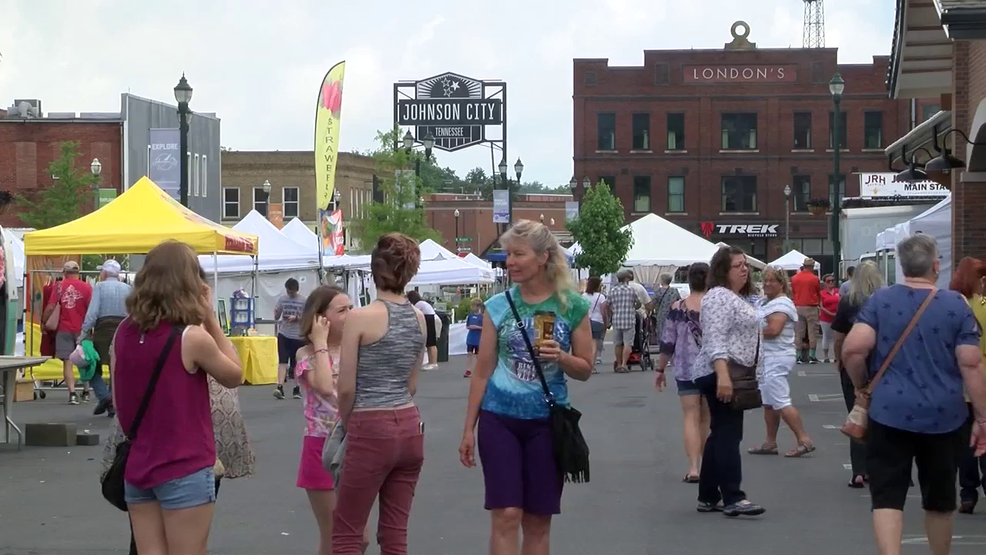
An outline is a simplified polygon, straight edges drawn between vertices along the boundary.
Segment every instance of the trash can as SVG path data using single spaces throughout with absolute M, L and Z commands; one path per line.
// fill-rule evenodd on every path
M 448 362 L 449 358 L 449 330 L 451 322 L 449 314 L 443 311 L 436 311 L 436 318 L 440 320 L 441 324 L 441 330 L 437 339 L 438 358 L 437 362 L 441 363 Z

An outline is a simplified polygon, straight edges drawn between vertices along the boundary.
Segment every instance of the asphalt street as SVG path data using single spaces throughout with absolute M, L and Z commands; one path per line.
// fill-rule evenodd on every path
M 792 376 L 793 395 L 818 450 L 808 459 L 744 456 L 744 487 L 751 499 L 766 506 L 767 514 L 757 519 L 734 519 L 695 512 L 697 486 L 681 482 L 686 466 L 681 439 L 680 410 L 675 392 L 655 393 L 653 373 L 614 374 L 606 369 L 586 383 L 571 385 L 573 402 L 583 413 L 583 430 L 592 451 L 592 482 L 566 487 L 562 515 L 553 522 L 552 553 L 570 555 L 731 553 L 737 555 L 796 552 L 800 555 L 875 554 L 867 491 L 847 488 L 848 443 L 836 429 L 846 417 L 836 372 L 830 365 L 798 366 Z M 0 555 L 40 555 L 125 553 L 128 540 L 127 518 L 100 498 L 97 476 L 102 447 L 12 449 L 0 445 Z M 241 388 L 241 401 L 258 463 L 255 476 L 224 482 L 213 522 L 210 551 L 219 555 L 313 554 L 317 537 L 307 498 L 295 485 L 303 422 L 300 401 L 273 399 L 270 386 Z M 462 468 L 457 455 L 468 383 L 462 376 L 465 358 L 458 357 L 421 377 L 417 400 L 426 421 L 426 459 L 410 522 L 410 554 L 486 554 L 489 518 L 483 507 L 482 471 Z M 91 405 L 67 406 L 65 392 L 55 392 L 42 401 L 15 404 L 14 418 L 16 422 L 69 421 L 105 436 L 110 420 L 91 416 Z M 986 553 L 986 504 L 977 515 L 956 518 L 954 554 Z M 907 501 L 905 553 L 928 553 L 916 489 Z M 760 412 L 747 413 L 744 448 L 760 443 L 764 434 Z M 792 434 L 782 428 L 781 452 L 794 446 Z

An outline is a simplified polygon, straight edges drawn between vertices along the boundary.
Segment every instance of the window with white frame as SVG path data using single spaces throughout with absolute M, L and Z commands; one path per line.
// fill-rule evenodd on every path
M 263 187 L 253 187 L 253 209 L 265 217 L 267 217 L 268 198 L 269 194 L 264 192 Z
M 200 182 L 199 184 L 200 168 L 199 164 L 200 162 L 200 157 L 197 153 L 193 155 L 192 176 L 191 182 L 192 196 L 200 197 Z
M 285 187 L 282 189 L 283 201 L 283 218 L 287 220 L 292 218 L 299 217 L 299 187 Z
M 208 182 L 208 169 L 207 156 L 202 154 L 201 161 L 201 195 L 203 198 L 207 198 Z
M 236 187 L 228 187 L 223 189 L 223 220 L 232 220 L 240 218 L 240 189 Z

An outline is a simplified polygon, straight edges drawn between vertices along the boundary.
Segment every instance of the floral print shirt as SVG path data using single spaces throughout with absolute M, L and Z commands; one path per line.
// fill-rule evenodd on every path
M 701 349 L 702 333 L 699 311 L 689 310 L 682 301 L 670 306 L 664 323 L 660 346 L 660 353 L 673 357 L 674 376 L 677 381 L 690 381 L 708 374 L 712 372 L 711 368 L 700 369 L 700 373 L 696 374 L 694 363 Z
M 748 300 L 723 287 L 714 287 L 703 298 L 700 320 L 702 329 L 703 343 L 693 368 L 693 375 L 699 377 L 710 374 L 714 371 L 713 362 L 721 359 L 732 360 L 744 366 L 762 365 L 762 341 L 759 315 L 757 309 Z
M 307 373 L 313 370 L 311 366 L 314 357 L 309 356 L 297 362 L 296 369 L 296 379 L 304 396 L 304 414 L 306 422 L 305 435 L 313 437 L 328 437 L 338 417 L 338 401 L 336 395 L 329 397 L 324 397 L 308 384 Z M 338 380 L 338 357 L 330 357 L 330 368 L 334 380 Z

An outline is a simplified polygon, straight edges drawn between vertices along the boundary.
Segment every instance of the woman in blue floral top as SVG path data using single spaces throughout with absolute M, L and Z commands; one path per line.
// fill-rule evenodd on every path
M 684 437 L 685 450 L 689 460 L 689 469 L 684 478 L 684 482 L 695 483 L 699 482 L 699 466 L 710 423 L 708 406 L 694 380 L 713 371 L 711 367 L 694 368 L 694 362 L 700 351 L 702 336 L 700 318 L 702 300 L 705 294 L 709 265 L 697 262 L 689 267 L 688 278 L 690 293 L 685 299 L 671 303 L 663 328 L 656 384 L 658 391 L 663 391 L 667 381 L 665 371 L 673 356 L 675 378 L 683 415 Z

